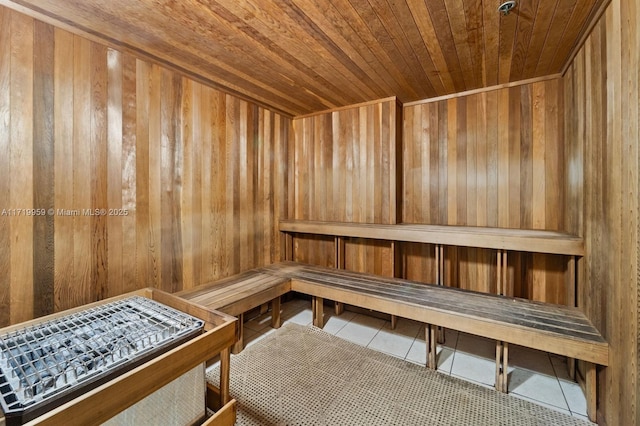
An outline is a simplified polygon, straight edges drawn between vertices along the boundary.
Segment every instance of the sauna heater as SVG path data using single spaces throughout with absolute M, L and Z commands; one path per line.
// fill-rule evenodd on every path
M 33 419 L 181 344 L 201 333 L 204 326 L 203 321 L 182 312 L 141 296 L 132 296 L 32 325 L 0 335 L 0 401 L 7 426 L 18 425 Z

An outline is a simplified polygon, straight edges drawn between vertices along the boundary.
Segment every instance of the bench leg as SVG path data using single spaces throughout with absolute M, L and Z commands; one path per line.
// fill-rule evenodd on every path
M 280 310 L 281 300 L 279 296 L 271 301 L 272 312 L 271 317 L 271 326 L 274 328 L 280 328 L 281 324 L 281 314 Z
M 575 372 L 576 374 L 576 359 L 567 357 L 567 366 L 568 374 L 571 379 L 575 381 L 576 379 Z
M 335 315 L 337 316 L 341 315 L 344 311 L 344 304 L 341 302 L 335 302 Z
M 501 392 L 508 393 L 508 343 L 500 341 L 497 341 L 496 348 L 496 375 L 495 386 L 496 390 Z
M 394 330 L 396 329 L 397 323 L 397 316 L 395 315 L 391 315 L 390 319 L 391 323 L 391 329 Z
M 260 307 L 259 314 L 262 315 L 266 314 L 268 312 L 269 304 L 267 303 L 263 303 Z
M 437 370 L 436 344 L 436 329 L 437 327 L 430 324 L 426 324 L 425 329 L 425 335 L 427 354 L 427 358 L 426 367 L 433 370 Z
M 585 362 L 585 393 L 587 405 L 587 413 L 588 417 L 592 422 L 596 422 L 597 416 L 597 402 L 596 397 L 597 391 L 596 380 L 597 382 L 596 373 L 596 368 L 595 364 L 589 362 Z
M 323 328 L 323 298 L 313 296 L 312 301 L 312 307 L 313 325 L 319 328 Z
M 243 326 L 244 314 L 240 314 L 238 317 L 238 325 L 236 338 L 236 342 L 232 347 L 231 353 L 236 354 L 240 353 L 243 350 L 244 346 L 243 337 L 244 339 Z
M 230 401 L 229 387 L 230 383 L 230 349 L 227 347 L 220 352 L 220 407 L 222 407 Z
M 437 343 L 442 344 L 446 343 L 445 342 L 445 328 L 441 327 L 437 327 Z

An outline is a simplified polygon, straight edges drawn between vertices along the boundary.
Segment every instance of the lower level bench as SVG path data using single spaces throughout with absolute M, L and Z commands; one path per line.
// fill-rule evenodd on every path
M 243 348 L 244 335 L 243 318 L 244 312 L 270 302 L 272 311 L 272 327 L 279 328 L 281 324 L 280 317 L 280 296 L 287 293 L 291 290 L 290 279 L 286 277 L 282 277 L 257 269 L 253 269 L 230 277 L 177 293 L 176 295 L 199 305 L 222 312 L 226 314 L 238 317 L 238 322 L 236 342 L 232 349 L 232 353 L 239 353 Z
M 436 327 L 444 327 L 496 340 L 496 387 L 499 391 L 508 392 L 508 344 L 514 344 L 586 361 L 586 393 L 589 418 L 595 421 L 596 405 L 596 365 L 608 366 L 608 344 L 582 312 L 574 308 L 421 283 L 405 280 L 290 262 L 282 262 L 251 271 L 208 286 L 201 287 L 180 295 L 200 304 L 234 315 L 241 309 L 257 306 L 291 290 L 313 296 L 314 326 L 323 327 L 323 298 L 426 323 L 427 366 L 436 369 Z

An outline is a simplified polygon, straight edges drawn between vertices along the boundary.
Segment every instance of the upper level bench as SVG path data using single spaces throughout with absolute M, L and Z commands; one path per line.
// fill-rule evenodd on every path
M 398 242 L 424 243 L 435 245 L 436 271 L 436 284 L 443 284 L 444 259 L 443 246 L 454 246 L 493 249 L 497 250 L 497 294 L 511 296 L 507 282 L 507 252 L 511 251 L 563 255 L 569 256 L 568 272 L 570 276 L 569 280 L 574 283 L 569 294 L 569 304 L 575 306 L 576 260 L 584 255 L 584 242 L 581 237 L 560 231 L 443 225 L 411 224 L 379 224 L 290 220 L 280 220 L 280 230 L 290 237 L 294 234 L 310 234 L 336 237 L 336 257 L 339 257 L 341 240 L 346 237 L 351 238 L 360 238 Z M 287 258 L 292 260 L 291 238 L 286 248 Z M 336 265 L 341 264 L 336 258 Z

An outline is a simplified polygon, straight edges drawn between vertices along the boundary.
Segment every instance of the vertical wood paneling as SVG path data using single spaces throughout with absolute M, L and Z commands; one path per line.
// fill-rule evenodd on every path
M 90 121 L 90 163 L 91 169 L 90 174 L 91 208 L 100 212 L 91 216 L 91 249 L 92 266 L 91 277 L 91 294 L 98 299 L 104 298 L 108 293 L 109 280 L 108 273 L 107 242 L 108 238 L 107 227 L 107 215 L 101 212 L 108 207 L 107 190 L 107 67 L 106 59 L 107 47 L 92 43 L 90 49 L 91 78 Z
M 0 7 L 0 148 L 7 154 L 0 156 L 0 210 L 45 208 L 46 216 L 0 216 L 0 327 L 146 286 L 174 291 L 204 283 L 245 269 L 280 260 L 278 218 L 288 216 L 287 149 L 291 120 L 197 83 L 175 73 Z
M 383 223 L 392 223 L 396 217 L 396 175 L 395 164 L 397 106 L 394 99 L 301 118 L 294 120 L 294 133 L 291 146 L 293 174 L 293 217 L 297 219 Z M 388 275 L 392 275 L 391 246 L 387 243 L 376 243 L 360 239 L 351 239 L 346 242 L 345 264 L 348 269 Z M 334 238 L 299 236 L 295 241 L 295 259 L 326 266 L 334 266 Z
M 9 205 L 9 209 L 28 209 L 33 207 L 33 160 L 33 137 L 34 117 L 33 96 L 34 64 L 34 20 L 12 12 L 10 28 L 11 33 L 10 54 L 10 129 L 11 145 L 9 150 L 4 153 L 10 157 L 10 166 L 2 172 L 8 173 L 11 178 Z M 18 210 L 15 216 L 11 217 L 10 224 L 11 252 L 10 303 L 12 307 L 10 311 L 10 322 L 17 322 L 32 318 L 34 311 L 34 278 L 33 273 L 34 239 L 33 218 Z
M 405 107 L 403 147 L 404 163 L 404 186 L 403 215 L 405 222 L 420 223 L 562 230 L 564 225 L 562 213 L 564 204 L 564 192 L 556 189 L 565 185 L 562 171 L 563 155 L 562 137 L 563 123 L 559 116 L 563 95 L 561 80 L 557 79 L 452 99 Z M 509 257 L 509 274 L 518 295 L 555 303 L 565 303 L 564 280 L 567 258 L 513 253 Z M 449 247 L 446 251 L 445 284 L 480 291 L 495 292 L 495 251 Z M 408 278 L 432 283 L 435 276 L 433 246 L 406 245 Z
M 11 13 L 8 9 L 0 7 L 0 151 L 4 153 L 11 153 L 11 31 Z M 11 317 L 11 223 L 12 219 L 7 215 L 1 214 L 0 219 L 0 308 L 0 324 L 9 324 Z M 5 201 L 11 199 L 11 174 L 0 179 L 0 199 L 5 200 L 2 204 L 1 209 L 8 209 L 12 207 Z M 11 166 L 11 155 L 0 155 L 0 170 L 9 170 Z
M 136 228 L 137 218 L 137 153 L 136 149 L 137 143 L 137 61 L 133 56 L 123 55 L 120 60 L 122 64 L 122 145 L 121 152 L 122 156 L 120 160 L 122 177 L 122 213 L 127 213 L 122 218 L 122 236 L 123 240 L 122 253 L 122 292 L 130 292 L 142 284 L 138 281 L 137 270 L 137 236 L 138 232 Z M 118 193 L 117 189 L 112 189 L 115 198 Z
M 54 185 L 55 199 L 53 208 L 72 209 L 74 205 L 74 189 L 74 173 L 71 169 L 74 159 L 74 139 L 73 132 L 74 128 L 73 115 L 68 112 L 74 111 L 74 68 L 68 65 L 74 63 L 74 36 L 67 32 L 55 29 L 54 83 L 54 118 L 55 128 Z M 55 215 L 54 233 L 55 249 L 62 253 L 68 253 L 64 256 L 55 256 L 54 275 L 54 310 L 58 311 L 70 307 L 75 295 L 73 285 L 76 275 L 74 267 L 74 218 L 62 215 Z
M 34 64 L 33 161 L 33 177 L 34 193 L 33 205 L 43 213 L 54 206 L 54 116 L 54 28 L 35 20 L 34 31 L 34 39 L 42 41 L 34 45 Z M 34 217 L 33 261 L 34 269 L 33 273 L 34 281 L 34 316 L 41 316 L 54 312 L 54 215 L 39 214 Z
M 586 253 L 579 269 L 578 305 L 601 331 L 610 345 L 610 366 L 598 371 L 599 399 L 598 420 L 607 424 L 639 424 L 638 404 L 640 399 L 638 390 L 639 358 L 638 344 L 640 287 L 639 261 L 640 253 L 639 205 L 640 175 L 639 121 L 640 91 L 638 84 L 640 77 L 640 29 L 640 4 L 637 0 L 625 1 L 613 0 L 574 59 L 565 76 L 565 160 L 567 173 L 566 196 L 570 200 L 566 214 L 571 230 L 584 236 Z
M 123 68 L 122 55 L 117 51 L 109 50 L 107 54 L 108 85 L 107 90 L 107 145 L 108 149 L 107 156 L 107 204 L 108 208 L 122 209 L 123 169 L 123 77 Z M 107 216 L 108 241 L 107 241 L 109 284 L 107 288 L 108 296 L 124 293 L 123 258 L 124 239 L 123 230 L 123 216 Z

